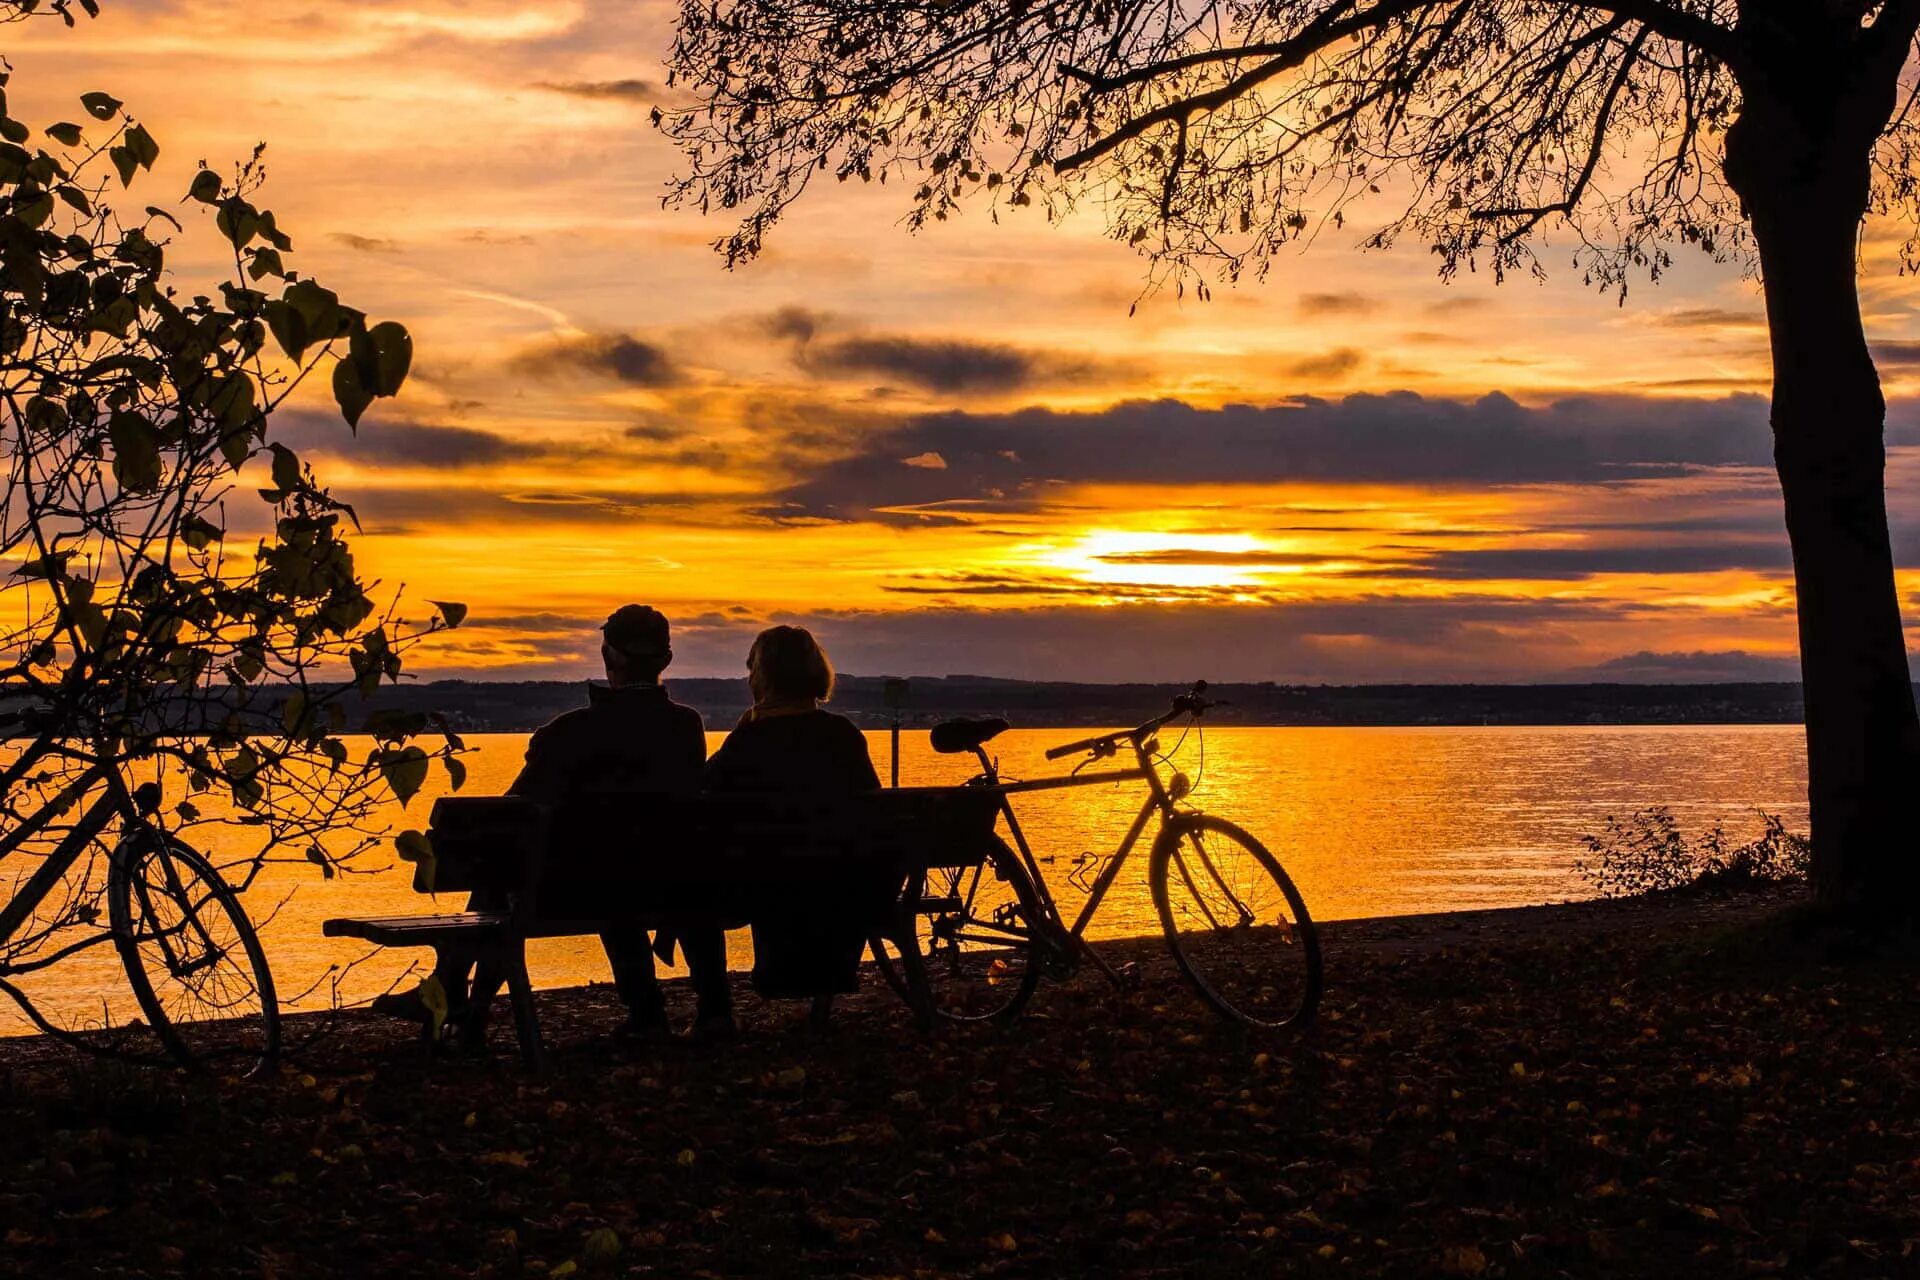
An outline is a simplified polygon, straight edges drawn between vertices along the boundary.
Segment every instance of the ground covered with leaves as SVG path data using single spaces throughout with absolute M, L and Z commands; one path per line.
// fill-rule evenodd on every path
M 1152 945 L 1115 945 L 1142 962 L 1142 989 L 1116 1000 L 1093 973 L 1042 990 L 1026 1019 L 1008 1032 L 916 1034 L 904 1009 L 879 985 L 843 1005 L 834 1035 L 810 1034 L 801 1009 L 741 998 L 747 1033 L 728 1047 L 626 1048 L 608 1037 L 618 1006 L 604 988 L 541 995 L 556 1069 L 539 1081 L 520 1072 L 503 1026 L 493 1061 L 427 1060 L 401 1027 L 357 1017 L 274 1079 L 226 1082 L 82 1062 L 34 1041 L 0 1045 L 0 1269 L 51 1276 L 1029 1275 L 1888 1276 L 1920 1274 L 1920 972 L 1909 958 L 1831 952 L 1770 921 L 1779 898 L 1612 904 L 1345 926 L 1330 930 L 1328 996 L 1319 1026 L 1295 1041 L 1248 1039 L 1214 1021 Z

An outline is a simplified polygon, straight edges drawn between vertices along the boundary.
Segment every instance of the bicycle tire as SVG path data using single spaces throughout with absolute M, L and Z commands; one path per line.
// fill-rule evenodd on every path
M 1009 1023 L 1016 1020 L 1037 987 L 1041 965 L 1041 942 L 1036 931 L 1044 927 L 1037 892 L 1019 858 L 997 838 L 981 863 L 965 867 L 936 867 L 909 875 L 904 893 L 908 904 L 960 901 L 960 910 L 913 910 L 914 938 L 932 997 L 932 1012 L 942 1020 L 958 1024 Z M 888 984 L 905 1000 L 912 1001 L 903 958 L 892 957 L 883 943 L 898 944 L 896 939 L 875 937 L 873 948 L 877 964 Z
M 1259 1030 L 1298 1029 L 1311 1021 L 1322 991 L 1323 969 L 1317 933 L 1301 895 L 1273 855 L 1247 831 L 1221 818 L 1197 814 L 1179 816 L 1165 827 L 1153 846 L 1149 868 L 1150 888 L 1172 956 L 1205 1001 L 1229 1019 Z M 1268 964 L 1269 954 L 1285 966 Z
M 149 829 L 125 839 L 115 851 L 109 877 L 109 924 L 132 990 L 152 1032 L 175 1062 L 191 1067 L 217 1060 L 240 1060 L 250 1073 L 275 1062 L 280 1046 L 279 1009 L 271 971 L 257 934 L 232 888 L 204 856 L 176 838 Z M 199 953 L 190 959 L 176 958 L 176 947 L 183 941 Z M 159 986 L 148 960 L 159 961 Z M 191 892 L 195 884 L 205 886 L 203 896 Z

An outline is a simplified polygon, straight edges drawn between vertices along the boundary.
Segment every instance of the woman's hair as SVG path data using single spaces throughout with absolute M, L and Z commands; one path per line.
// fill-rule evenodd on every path
M 754 641 L 747 659 L 751 687 L 756 700 L 809 698 L 824 701 L 830 698 L 834 685 L 834 672 L 825 652 L 807 629 L 780 624 L 764 631 Z

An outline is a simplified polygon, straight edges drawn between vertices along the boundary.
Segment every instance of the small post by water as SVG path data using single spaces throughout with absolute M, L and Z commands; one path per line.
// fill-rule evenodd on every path
M 891 786 L 898 789 L 899 783 L 901 708 L 907 703 L 910 683 L 907 678 L 887 677 L 883 685 L 883 703 L 891 712 L 890 740 L 891 744 Z

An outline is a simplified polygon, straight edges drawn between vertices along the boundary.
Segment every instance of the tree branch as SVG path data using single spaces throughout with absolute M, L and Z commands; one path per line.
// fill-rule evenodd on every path
M 1602 11 L 1639 24 L 1658 35 L 1702 50 L 1737 70 L 1746 64 L 1745 49 L 1733 30 L 1694 14 L 1676 8 L 1663 0 L 1550 0 L 1562 7 L 1574 7 Z
M 1588 152 L 1582 167 L 1563 199 L 1553 204 L 1531 208 L 1509 208 L 1472 211 L 1471 218 L 1488 221 L 1512 218 L 1524 219 L 1519 226 L 1501 235 L 1500 243 L 1507 244 L 1527 235 L 1547 217 L 1556 213 L 1569 215 L 1587 191 L 1599 163 L 1613 112 L 1619 96 L 1629 81 L 1640 52 L 1649 34 L 1649 29 L 1642 25 L 1630 44 L 1607 90 L 1595 119 Z M 1617 18 L 1610 27 L 1617 30 L 1625 21 Z
M 1173 101 L 1137 117 L 1083 149 L 1055 162 L 1055 172 L 1067 172 L 1094 162 L 1128 140 L 1157 125 L 1212 111 L 1269 79 L 1304 64 L 1311 57 L 1341 39 L 1436 5 L 1434 0 L 1385 0 L 1366 12 L 1342 21 L 1330 21 L 1338 7 L 1326 10 L 1295 37 L 1263 46 L 1272 52 L 1270 59 L 1206 92 Z M 1157 64 L 1140 70 L 1149 74 L 1137 78 L 1147 78 L 1164 73 Z

